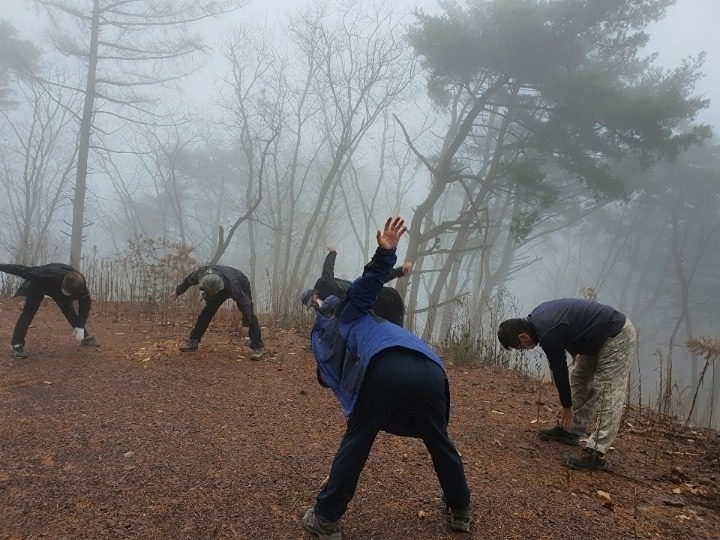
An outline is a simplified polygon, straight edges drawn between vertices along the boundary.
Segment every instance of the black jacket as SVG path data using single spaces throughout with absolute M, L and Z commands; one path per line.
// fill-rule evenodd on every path
M 220 276 L 224 283 L 224 288 L 213 297 L 219 301 L 224 301 L 229 298 L 233 299 L 237 304 L 243 317 L 243 326 L 248 326 L 251 319 L 253 311 L 252 296 L 249 279 L 240 271 L 232 267 L 221 265 L 215 265 L 211 266 L 204 266 L 199 268 L 187 276 L 176 288 L 176 295 L 180 297 L 190 286 L 198 285 L 201 278 L 210 271 Z
M 334 276 L 334 269 L 337 253 L 336 251 L 330 251 L 324 261 L 321 277 L 316 282 L 314 288 L 321 300 L 331 296 L 344 297 L 349 287 L 351 282 Z M 402 298 L 395 288 L 386 286 L 381 289 L 377 300 L 373 307 L 373 311 L 377 316 L 403 327 L 405 306 Z M 384 280 L 385 283 L 404 275 L 401 265 L 390 270 Z
M 14 264 L 0 264 L 0 271 L 18 276 L 26 280 L 19 288 L 14 296 L 28 296 L 34 294 L 40 294 L 51 297 L 57 303 L 71 302 L 76 300 L 78 304 L 78 320 L 74 323 L 74 327 L 84 328 L 88 319 L 91 307 L 91 297 L 86 285 L 72 295 L 65 295 L 61 289 L 64 276 L 70 272 L 78 272 L 74 267 L 61 263 L 51 263 L 44 265 L 31 267 Z

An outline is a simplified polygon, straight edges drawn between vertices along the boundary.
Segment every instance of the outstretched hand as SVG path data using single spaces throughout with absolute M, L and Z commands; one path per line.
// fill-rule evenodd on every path
M 376 235 L 378 246 L 384 249 L 396 249 L 398 245 L 400 237 L 404 234 L 407 229 L 404 224 L 404 220 L 400 217 L 390 218 L 386 220 L 383 231 L 378 230 Z

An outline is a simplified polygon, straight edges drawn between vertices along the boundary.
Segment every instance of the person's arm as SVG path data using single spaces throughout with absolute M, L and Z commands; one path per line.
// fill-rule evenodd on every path
M 408 276 L 413 266 L 411 262 L 405 261 L 402 265 L 394 268 L 389 272 L 385 280 L 385 284 L 395 279 Z
M 549 364 L 553 377 L 553 381 L 558 392 L 561 404 L 564 408 L 568 408 L 572 407 L 572 401 L 566 352 L 564 342 L 563 328 L 555 328 L 543 336 L 540 344 L 548 359 Z
M 322 269 L 322 277 L 329 279 L 334 279 L 334 269 L 337 253 L 334 247 L 328 247 L 328 253 L 324 261 Z
M 87 322 L 91 308 L 92 303 L 90 294 L 87 288 L 82 295 L 78 299 L 78 315 L 80 324 L 77 328 L 84 328 Z
M 197 285 L 199 282 L 199 276 L 205 273 L 207 266 L 198 269 L 193 272 L 184 278 L 184 279 L 176 288 L 175 292 L 175 296 L 179 296 L 188 290 L 190 286 Z
M 378 231 L 376 235 L 378 246 L 372 259 L 364 268 L 363 274 L 352 283 L 347 291 L 347 295 L 350 301 L 349 305 L 343 309 L 340 318 L 346 322 L 370 312 L 384 284 L 384 279 L 397 260 L 396 249 L 400 238 L 405 231 L 404 220 L 398 217 L 388 219 L 382 232 Z
M 32 268 L 24 265 L 12 264 L 0 264 L 0 271 L 18 276 L 28 280 L 33 280 L 38 277 L 30 271 Z

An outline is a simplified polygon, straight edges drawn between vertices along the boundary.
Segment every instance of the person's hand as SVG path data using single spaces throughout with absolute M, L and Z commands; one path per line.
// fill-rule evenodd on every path
M 408 276 L 412 269 L 413 265 L 413 263 L 409 261 L 405 261 L 402 265 L 402 271 L 404 276 Z
M 572 407 L 563 407 L 558 411 L 557 416 L 558 423 L 565 431 L 572 431 L 573 427 L 574 413 Z
M 398 245 L 400 237 L 404 234 L 407 229 L 404 224 L 404 220 L 400 217 L 389 217 L 386 221 L 383 231 L 378 230 L 376 236 L 378 246 L 383 249 L 396 249 Z
M 336 252 L 336 248 L 332 246 L 327 246 L 327 251 L 330 252 Z

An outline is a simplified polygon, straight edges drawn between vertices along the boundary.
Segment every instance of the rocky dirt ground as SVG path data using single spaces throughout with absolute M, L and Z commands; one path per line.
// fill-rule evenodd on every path
M 55 305 L 43 306 L 28 335 L 29 360 L 0 357 L 0 539 L 304 539 L 299 517 L 312 503 L 318 486 L 326 474 L 343 431 L 344 419 L 331 393 L 317 385 L 306 331 L 287 330 L 262 317 L 265 343 L 270 354 L 254 363 L 231 321 L 215 320 L 197 354 L 177 352 L 192 323 L 192 313 L 172 327 L 133 317 L 92 313 L 90 328 L 103 345 L 95 350 L 78 347 Z M 473 367 L 449 366 L 452 398 L 451 434 L 463 456 L 476 510 L 471 534 L 462 535 L 446 529 L 440 494 L 428 455 L 419 440 L 379 436 L 343 524 L 346 539 L 537 539 L 720 538 L 720 438 L 716 432 L 683 429 L 630 409 L 610 456 L 611 472 L 573 472 L 563 466 L 562 455 L 576 450 L 537 439 L 536 428 L 552 424 L 556 402 L 553 388 L 518 374 L 479 364 Z M 18 311 L 18 299 L 0 298 L 0 336 L 8 342 Z

